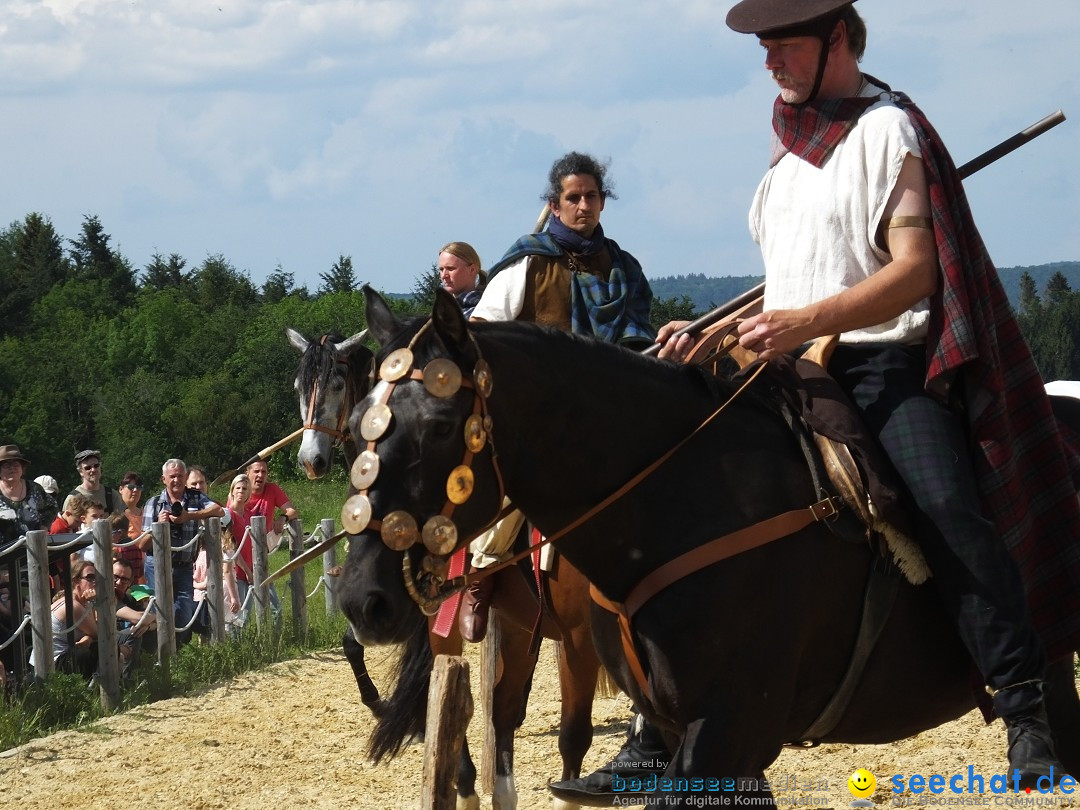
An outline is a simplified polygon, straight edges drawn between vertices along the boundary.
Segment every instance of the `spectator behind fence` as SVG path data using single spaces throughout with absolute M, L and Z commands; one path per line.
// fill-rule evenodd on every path
M 144 534 L 142 527 L 142 510 L 140 503 L 144 487 L 141 477 L 135 471 L 128 471 L 124 475 L 118 488 L 119 493 L 125 507 L 123 513 L 128 518 L 128 525 L 126 541 L 136 540 Z M 132 564 L 135 585 L 145 582 L 144 570 L 145 550 L 153 540 L 148 536 L 137 544 L 120 550 L 119 556 Z
M 59 487 L 57 482 L 53 476 L 47 475 L 40 475 L 35 478 L 34 482 L 41 486 L 44 491 L 51 496 L 56 504 L 59 505 Z M 51 515 L 49 519 L 54 518 L 58 515 Z
M 187 467 L 181 459 L 173 458 L 165 462 L 162 469 L 165 487 L 161 493 L 147 502 L 143 514 L 143 529 L 149 531 L 155 522 L 166 524 L 170 528 L 169 536 L 172 549 L 170 562 L 172 571 L 175 619 L 177 631 L 177 644 L 181 645 L 190 640 L 190 630 L 181 631 L 192 619 L 194 607 L 193 565 L 196 552 L 190 545 L 199 529 L 199 521 L 211 517 L 221 517 L 225 510 L 199 491 L 186 489 Z M 164 562 L 156 560 L 151 546 L 143 568 L 149 584 L 154 585 L 155 566 Z
M 45 529 L 57 511 L 56 501 L 36 482 L 26 480 L 24 474 L 30 463 L 15 444 L 0 446 L 0 550 L 12 544 L 29 531 Z
M 206 495 L 208 494 L 207 478 L 206 469 L 199 465 L 193 465 L 188 468 L 188 472 L 186 485 L 188 488 L 195 489 Z
M 268 551 L 275 551 L 279 545 L 278 538 L 282 535 L 285 520 L 292 521 L 298 518 L 298 513 L 291 501 L 282 489 L 276 484 L 268 480 L 268 463 L 259 459 L 247 467 L 247 476 L 251 485 L 251 493 L 244 510 L 248 521 L 255 515 L 261 515 L 266 518 L 267 540 Z M 280 599 L 274 583 L 270 583 L 269 596 L 275 621 L 280 618 L 281 608 Z M 282 512 L 285 517 L 275 517 L 278 511 Z
M 86 496 L 79 494 L 66 496 L 63 506 L 58 516 L 53 520 L 49 530 L 49 534 L 57 534 L 76 533 L 80 531 L 82 523 L 81 516 L 92 502 Z
M 231 541 L 239 550 L 233 566 L 239 604 L 238 611 L 239 615 L 235 622 L 238 627 L 242 627 L 250 614 L 250 604 L 248 596 L 253 578 L 253 563 L 252 540 L 250 536 L 245 537 L 249 526 L 249 518 L 246 511 L 251 492 L 251 482 L 245 474 L 238 474 L 231 480 L 229 497 L 227 501 L 230 520 L 227 530 L 231 536 Z
M 72 617 L 69 623 L 64 596 L 57 597 L 52 606 L 53 655 L 57 671 L 79 674 L 89 681 L 97 670 L 98 664 L 97 624 L 98 618 L 94 603 L 96 599 L 99 574 L 91 561 L 81 559 L 72 565 Z M 126 678 L 134 664 L 139 643 L 131 630 L 127 629 L 118 633 L 117 639 L 121 676 Z M 69 627 L 74 627 L 74 644 L 67 631 Z
M 85 509 L 77 515 L 81 522 L 78 532 L 91 532 L 94 521 L 106 518 L 105 509 L 97 502 L 87 499 Z M 72 564 L 78 559 L 84 559 L 96 564 L 93 541 L 89 545 L 71 554 Z
M 156 651 L 156 627 L 157 623 L 156 614 L 152 612 L 143 621 L 145 612 L 139 602 L 129 593 L 133 583 L 133 573 L 131 565 L 125 559 L 116 559 L 113 563 L 113 584 L 117 607 L 116 612 L 118 631 L 129 630 L 136 647 L 135 651 Z
M 121 504 L 119 497 L 115 491 L 101 483 L 103 474 L 100 450 L 82 450 L 75 455 L 75 466 L 81 478 L 81 483 L 70 494 L 80 493 L 103 506 L 104 510 L 109 514 L 120 510 Z

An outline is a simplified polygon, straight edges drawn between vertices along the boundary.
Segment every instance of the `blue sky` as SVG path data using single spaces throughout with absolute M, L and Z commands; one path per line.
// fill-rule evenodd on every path
M 767 159 L 770 109 L 775 94 L 756 41 L 724 27 L 728 2 L 681 2 L 466 0 L 44 0 L 5 0 L 0 6 L 0 150 L 0 223 L 6 225 L 35 210 L 48 215 L 62 236 L 76 237 L 84 214 L 97 214 L 119 250 L 141 269 L 155 252 L 180 254 L 193 266 L 219 253 L 259 284 L 279 266 L 313 289 L 340 254 L 351 255 L 359 278 L 387 291 L 407 292 L 447 240 L 468 240 L 489 265 L 536 220 L 548 167 L 571 148 L 609 159 L 618 200 L 610 200 L 602 217 L 606 232 L 641 259 L 647 274 L 749 275 L 761 272 L 760 257 L 747 232 L 746 211 Z M 937 127 L 959 164 L 1061 107 L 1070 120 L 967 182 L 977 222 L 999 266 L 1080 259 L 1080 61 L 1080 4 L 1075 0 L 906 0 L 858 0 L 871 34 L 863 69 L 911 95 Z

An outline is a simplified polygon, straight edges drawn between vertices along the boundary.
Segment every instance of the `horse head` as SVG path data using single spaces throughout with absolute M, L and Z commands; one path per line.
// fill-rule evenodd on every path
M 349 432 L 356 439 L 358 454 L 351 470 L 351 496 L 342 511 L 342 524 L 350 535 L 349 553 L 339 589 L 341 606 L 362 644 L 387 644 L 404 640 L 413 632 L 424 611 L 431 614 L 448 594 L 447 572 L 450 555 L 495 518 L 502 503 L 502 485 L 494 461 L 486 403 L 491 378 L 458 305 L 450 295 L 438 290 L 431 317 L 401 322 L 374 291 L 365 287 L 367 324 L 372 335 L 382 346 L 376 358 L 376 382 L 349 417 Z
M 324 334 L 317 340 L 309 341 L 290 327 L 286 332 L 291 344 L 302 353 L 294 384 L 298 395 L 300 412 L 305 430 L 298 455 L 298 463 L 310 479 L 320 478 L 328 472 L 332 461 L 334 444 L 342 442 L 349 464 L 351 443 L 344 441 L 344 430 L 349 410 L 367 392 L 372 354 L 363 344 L 367 329 L 344 340 L 333 334 Z

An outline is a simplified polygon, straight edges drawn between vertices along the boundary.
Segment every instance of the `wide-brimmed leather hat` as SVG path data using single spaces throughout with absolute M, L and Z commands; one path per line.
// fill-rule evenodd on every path
M 14 444 L 0 446 L 0 462 L 16 460 L 21 462 L 24 466 L 28 466 L 30 462 L 21 452 L 18 446 Z
M 753 34 L 763 37 L 775 38 L 779 34 L 793 36 L 805 33 L 802 29 L 811 29 L 814 24 L 836 15 L 845 7 L 852 4 L 856 0 L 743 0 L 728 11 L 726 24 L 735 32 Z

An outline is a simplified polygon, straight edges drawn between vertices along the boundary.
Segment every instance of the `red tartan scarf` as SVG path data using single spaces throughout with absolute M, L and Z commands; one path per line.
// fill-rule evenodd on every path
M 883 82 L 867 77 L 888 92 L 891 101 L 906 112 L 916 132 L 928 183 L 942 284 L 932 300 L 928 338 L 926 392 L 961 409 L 968 421 L 976 473 L 985 515 L 993 521 L 1018 565 L 1027 588 L 1032 617 L 1052 656 L 1080 648 L 1080 512 L 1069 461 L 1040 376 L 989 255 L 975 225 L 959 174 L 940 138 L 919 108 L 904 94 L 891 91 Z M 866 110 L 862 98 L 774 108 L 774 129 L 781 142 L 793 153 L 820 166 Z

